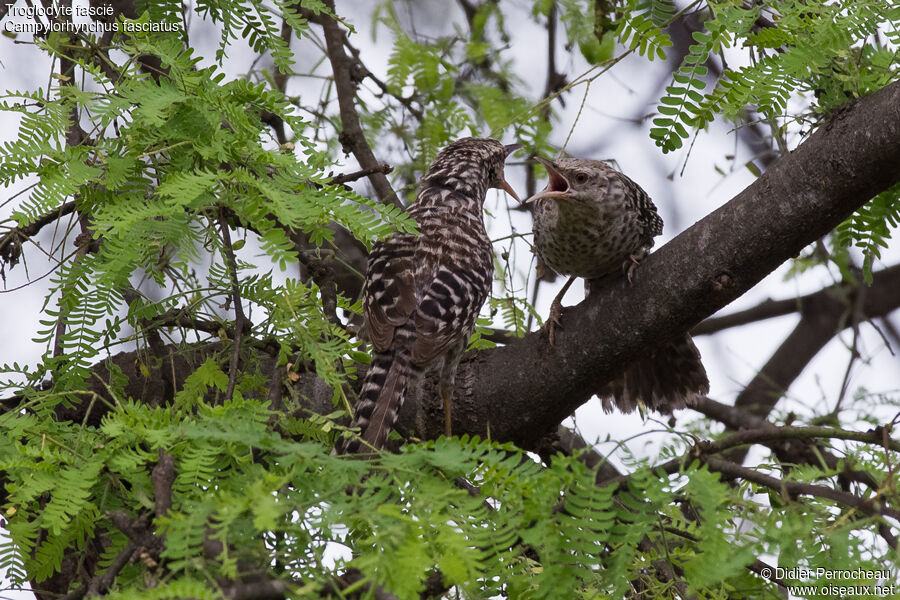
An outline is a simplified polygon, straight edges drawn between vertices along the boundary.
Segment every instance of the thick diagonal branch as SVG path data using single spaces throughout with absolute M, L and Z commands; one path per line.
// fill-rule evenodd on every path
M 771 166 L 764 175 L 737 196 L 646 259 L 631 286 L 620 279 L 565 314 L 555 347 L 540 333 L 531 334 L 518 343 L 479 353 L 460 367 L 455 398 L 453 432 L 485 435 L 531 447 L 641 353 L 683 333 L 757 284 L 763 277 L 826 233 L 879 192 L 900 181 L 900 83 L 895 83 L 846 107 L 794 151 Z M 439 418 L 424 418 L 417 421 L 419 434 L 429 438 L 439 435 Z M 430 384 L 418 395 L 427 416 L 439 413 Z
M 531 334 L 505 347 L 474 353 L 460 367 L 454 401 L 454 432 L 476 434 L 531 447 L 643 351 L 683 332 L 748 290 L 773 269 L 825 233 L 870 198 L 900 179 L 900 82 L 856 102 L 823 127 L 793 153 L 784 158 L 737 197 L 646 259 L 631 286 L 618 281 L 565 313 L 556 346 L 551 347 L 543 334 Z M 401 416 L 401 428 L 424 438 L 441 435 L 441 408 L 429 378 Z M 897 302 L 869 306 L 881 296 L 878 283 L 867 292 L 862 312 L 871 317 L 877 309 L 886 314 Z M 321 380 L 311 376 L 300 381 L 300 395 L 318 398 L 323 392 Z M 893 280 L 894 268 L 884 271 Z M 830 338 L 837 329 L 825 331 Z

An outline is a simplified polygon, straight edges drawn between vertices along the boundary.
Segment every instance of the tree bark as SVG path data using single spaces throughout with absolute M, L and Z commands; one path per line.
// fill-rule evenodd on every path
M 894 83 L 836 113 L 793 153 L 774 164 L 754 184 L 644 260 L 630 286 L 621 277 L 564 314 L 553 347 L 543 332 L 534 332 L 506 346 L 473 353 L 459 366 L 454 397 L 453 433 L 476 435 L 531 448 L 641 353 L 681 334 L 735 299 L 808 244 L 822 237 L 869 199 L 900 180 L 900 83 Z M 397 428 L 427 439 L 443 434 L 442 408 L 431 377 L 407 400 Z M 166 402 L 170 389 L 161 389 L 135 372 L 133 352 L 112 357 L 132 381 L 125 393 L 152 402 Z M 294 384 L 316 412 L 331 412 L 330 391 L 312 374 L 303 376 Z M 176 352 L 170 366 L 177 386 L 217 345 L 190 348 L 188 357 Z M 62 417 L 81 421 L 88 403 L 67 409 Z M 12 397 L 1 402 L 9 410 L 19 403 Z M 103 412 L 95 406 L 90 421 L 98 420 Z M 896 302 L 885 302 L 882 315 L 895 307 Z M 98 365 L 98 379 L 105 380 L 105 367 Z M 99 383 L 94 392 L 106 394 Z
M 553 347 L 542 332 L 529 334 L 518 343 L 478 353 L 460 366 L 454 400 L 454 433 L 476 434 L 530 448 L 641 353 L 681 334 L 741 295 L 807 245 L 822 237 L 874 196 L 900 180 L 900 83 L 895 83 L 840 110 L 788 156 L 774 163 L 756 182 L 643 261 L 630 286 L 621 278 L 565 313 Z M 418 396 L 427 418 L 416 418 L 417 433 L 427 438 L 441 434 L 441 419 L 428 416 L 440 411 L 427 381 Z

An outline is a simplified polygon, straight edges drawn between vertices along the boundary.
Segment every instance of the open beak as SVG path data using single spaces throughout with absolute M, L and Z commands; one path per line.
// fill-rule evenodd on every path
M 504 177 L 501 181 L 501 188 L 514 198 L 521 205 L 522 201 L 516 193 L 508 182 L 507 183 Z M 513 152 L 523 147 L 522 144 L 516 143 L 505 145 L 506 157 L 508 157 Z
M 532 203 L 543 198 L 556 198 L 564 196 L 568 193 L 570 186 L 568 181 L 561 173 L 557 165 L 551 161 L 535 155 L 534 159 L 546 167 L 549 177 L 549 181 L 546 187 L 542 190 L 524 201 L 524 204 Z

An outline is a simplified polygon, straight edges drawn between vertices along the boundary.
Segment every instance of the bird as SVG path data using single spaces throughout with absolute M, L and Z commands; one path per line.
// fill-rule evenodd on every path
M 373 347 L 372 359 L 363 382 L 351 427 L 360 427 L 359 436 L 342 438 L 335 449 L 339 455 L 382 450 L 396 421 L 406 395 L 427 369 L 440 367 L 438 391 L 443 402 L 446 437 L 451 435 L 451 398 L 457 366 L 493 283 L 493 249 L 483 221 L 483 205 L 489 188 L 503 189 L 519 203 L 520 199 L 504 178 L 504 164 L 509 154 L 521 146 L 517 144 L 504 145 L 492 138 L 468 138 L 457 139 L 439 152 L 422 179 L 417 196 L 406 212 L 416 221 L 419 235 L 400 231 L 374 244 L 369 255 L 362 295 L 365 331 Z
M 554 162 L 538 156 L 536 160 L 547 168 L 549 179 L 546 188 L 522 202 L 533 207 L 534 250 L 544 263 L 559 274 L 571 276 L 552 303 L 546 326 L 553 345 L 555 329 L 559 327 L 563 296 L 576 278 L 585 278 L 587 294 L 601 282 L 623 273 L 630 285 L 638 265 L 654 244 L 654 238 L 662 233 L 663 221 L 648 194 L 634 181 L 602 161 L 576 158 L 562 158 Z M 599 393 L 606 413 L 616 407 L 625 412 L 632 412 L 641 405 L 664 414 L 695 404 L 698 397 L 708 393 L 709 383 L 699 352 L 688 333 L 664 344 L 632 363 L 621 377 L 614 380 Z

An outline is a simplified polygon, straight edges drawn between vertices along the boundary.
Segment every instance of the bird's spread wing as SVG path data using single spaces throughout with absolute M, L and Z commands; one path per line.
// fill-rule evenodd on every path
M 393 339 L 395 328 L 406 322 L 415 310 L 416 302 L 416 290 L 413 265 L 413 254 L 415 246 L 415 236 L 402 234 L 375 245 L 370 255 L 364 294 L 364 314 L 369 336 L 376 350 L 387 351 Z

